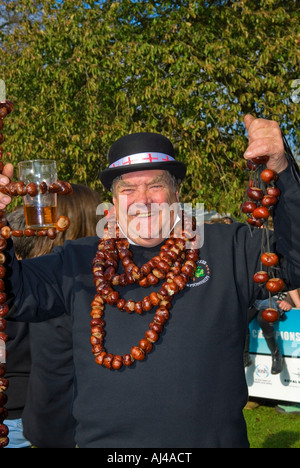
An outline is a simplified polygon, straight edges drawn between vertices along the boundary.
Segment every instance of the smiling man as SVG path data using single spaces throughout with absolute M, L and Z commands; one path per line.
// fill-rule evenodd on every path
M 123 233 L 135 243 L 148 247 L 157 245 L 168 236 L 175 222 L 179 210 L 178 185 L 185 175 L 186 169 L 184 164 L 175 160 L 173 147 L 170 141 L 162 135 L 150 133 L 136 133 L 121 138 L 112 145 L 109 152 L 109 167 L 101 173 L 100 178 L 105 187 L 113 192 L 113 199 L 119 224 Z
M 113 200 L 120 226 L 126 237 L 128 237 L 135 243 L 148 247 L 156 245 L 162 242 L 168 235 L 174 225 L 176 217 L 178 213 L 178 192 L 174 190 L 171 178 L 169 172 L 158 170 L 150 170 L 148 171 L 139 171 L 123 175 L 121 179 L 117 181 L 113 190 Z
M 172 143 L 164 136 L 151 133 L 139 133 L 123 136 L 113 144 L 109 153 L 109 166 L 99 177 L 108 191 L 112 190 L 116 216 L 109 221 L 103 238 L 93 237 L 67 243 L 46 256 L 19 262 L 14 258 L 12 245 L 8 241 L 9 281 L 6 288 L 13 306 L 10 312 L 14 319 L 26 321 L 41 321 L 66 313 L 72 316 L 75 377 L 74 416 L 77 422 L 75 438 L 80 448 L 195 448 L 248 447 L 247 432 L 242 410 L 248 399 L 243 360 L 248 308 L 260 294 L 260 289 L 253 281 L 253 274 L 260 269 L 262 233 L 260 229 L 251 233 L 248 226 L 242 223 L 205 225 L 204 242 L 200 249 L 187 247 L 185 242 L 186 228 L 179 239 L 173 236 L 181 217 L 178 207 L 178 182 L 184 178 L 186 170 L 185 164 L 176 160 Z M 250 143 L 243 157 L 269 156 L 268 166 L 279 173 L 277 184 L 282 192 L 274 214 L 276 244 L 272 238 L 270 246 L 280 257 L 281 275 L 288 289 L 300 287 L 300 189 L 286 160 L 280 128 L 275 122 L 248 116 L 244 117 Z M 12 174 L 12 167 L 6 164 L 1 177 L 7 183 Z M 10 202 L 10 198 L 0 193 L 0 208 Z

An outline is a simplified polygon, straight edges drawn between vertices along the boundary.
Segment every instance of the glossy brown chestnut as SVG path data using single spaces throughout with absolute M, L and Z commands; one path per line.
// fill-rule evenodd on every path
M 134 361 L 131 355 L 130 354 L 127 354 L 123 355 L 123 364 L 126 366 L 131 366 Z
M 0 438 L 0 448 L 4 448 L 8 445 L 9 441 L 9 438 L 7 437 L 2 437 L 4 438 Z
M 261 206 L 256 208 L 255 209 L 252 214 L 254 218 L 259 219 L 268 219 L 270 216 L 270 212 L 267 207 Z
M 112 362 L 112 368 L 116 370 L 120 369 L 122 367 L 123 363 L 123 361 L 122 356 L 118 355 L 114 355 Z
M 262 264 L 268 267 L 270 267 L 275 266 L 278 262 L 279 261 L 278 257 L 275 253 L 271 252 L 266 252 L 261 255 L 261 260 Z
M 6 109 L 6 115 L 10 114 L 13 111 L 14 107 L 13 103 L 11 101 L 7 100 L 3 101 L 0 101 L 0 107 L 1 109 L 4 108 Z
M 0 424 L 0 438 L 7 437 L 7 436 L 9 432 L 8 427 L 4 424 Z
M 111 369 L 112 367 L 112 363 L 114 355 L 110 353 L 107 353 L 103 359 L 103 364 L 106 368 Z
M 125 302 L 124 310 L 128 313 L 132 313 L 134 311 L 135 307 L 135 302 L 133 300 L 129 300 Z
M 160 300 L 157 294 L 158 293 L 152 292 L 149 297 L 151 302 L 153 305 L 154 306 L 158 305 L 160 302 Z
M 36 234 L 36 230 L 30 228 L 26 228 L 25 230 L 24 228 L 24 233 L 25 237 L 29 237 L 37 235 Z
M 16 186 L 17 194 L 21 196 L 25 196 L 26 194 L 26 186 L 24 182 L 22 181 L 18 181 L 17 183 L 16 181 Z
M 123 299 L 119 299 L 119 301 L 117 303 L 117 307 L 120 311 L 121 310 L 124 308 L 126 302 L 125 299 L 121 298 Z
M 256 164 L 250 159 L 248 159 L 246 164 L 248 169 L 251 170 L 255 170 L 258 166 L 258 164 Z
M 278 180 L 278 174 L 274 171 L 270 169 L 264 169 L 261 173 L 261 175 L 260 176 L 264 183 L 265 182 L 267 184 L 271 183 L 270 182 Z
M 26 191 L 29 196 L 34 197 L 38 194 L 38 188 L 36 184 L 32 182 L 31 182 L 26 185 Z
M 266 284 L 266 289 L 272 293 L 276 293 L 282 290 L 284 286 L 284 283 L 282 279 L 280 278 L 272 278 L 268 280 Z
M 47 192 L 47 186 L 46 181 L 45 183 L 44 181 L 40 183 L 38 189 L 39 193 L 44 194 Z
M 59 231 L 64 231 L 69 228 L 70 224 L 70 219 L 65 216 L 60 216 L 57 221 L 56 224 L 56 229 Z
M 0 279 L 4 278 L 6 271 L 5 267 L 2 265 L 0 265 Z
M 242 212 L 246 214 L 248 213 L 252 213 L 257 207 L 256 203 L 252 201 L 247 201 L 243 203 L 242 208 Z
M 58 193 L 61 189 L 60 185 L 58 184 L 60 183 L 54 182 L 50 184 L 48 188 L 49 193 Z
M 4 239 L 8 239 L 11 235 L 11 228 L 8 226 L 3 226 L 1 229 L 1 235 Z
M 264 221 L 265 220 L 261 218 L 259 219 L 251 217 L 248 217 L 247 219 L 247 223 L 252 226 L 257 227 L 261 227 L 263 225 Z
M 259 271 L 255 273 L 253 277 L 253 281 L 256 283 L 261 284 L 265 283 L 269 280 L 269 276 L 267 272 L 265 271 Z
M 2 392 L 6 391 L 9 386 L 9 383 L 8 379 L 4 378 L 0 378 L 0 392 Z
M 5 317 L 7 314 L 9 310 L 9 306 L 6 304 L 0 304 L 0 317 Z
M 257 187 L 248 187 L 247 192 L 248 197 L 253 200 L 260 200 L 263 198 L 264 194 L 263 190 Z
M 279 313 L 276 309 L 272 308 L 267 308 L 262 312 L 262 316 L 263 318 L 266 322 L 275 323 L 279 318 Z
M 139 347 L 143 352 L 147 354 L 148 353 L 152 350 L 153 345 L 152 344 L 148 339 L 144 338 L 145 339 L 141 339 L 139 343 Z
M 0 292 L 0 304 L 2 304 L 6 302 L 7 298 L 7 294 L 4 292 Z
M 18 195 L 17 188 L 17 183 L 15 182 L 11 182 L 6 186 L 11 196 L 16 196 Z
M 150 300 L 150 298 L 151 297 L 147 296 L 143 298 L 142 303 L 142 307 L 144 311 L 149 311 L 151 310 L 153 306 Z
M 6 249 L 7 243 L 6 239 L 0 237 L 0 252 L 1 252 Z
M 186 282 L 182 275 L 176 275 L 178 276 L 174 276 L 173 280 L 176 285 L 177 285 L 179 290 L 183 290 L 185 288 Z
M 268 161 L 269 160 L 269 156 L 258 156 L 260 157 L 256 157 L 252 158 L 253 163 L 256 164 L 260 165 L 262 164 L 266 164 Z
M 0 332 L 4 332 L 6 328 L 6 326 L 7 324 L 5 319 L 1 317 L 0 318 Z
M 267 187 L 267 194 L 272 196 L 279 197 L 281 192 L 279 188 L 274 186 L 270 186 L 272 187 Z
M 73 189 L 70 183 L 63 181 L 58 181 L 57 183 L 60 187 L 60 189 L 58 193 L 58 195 L 68 195 L 72 194 L 73 190 Z
M 133 359 L 141 361 L 145 359 L 145 355 L 144 351 L 139 348 L 138 346 L 135 346 L 131 348 L 131 355 L 133 358 Z
M 149 340 L 151 343 L 155 343 L 159 338 L 159 334 L 153 330 L 150 329 L 145 332 L 145 338 Z
M 6 364 L 2 363 L 0 363 L 0 377 L 2 377 L 7 373 L 7 369 Z M 1 403 L 0 405 L 1 407 Z
M 135 303 L 134 311 L 139 314 L 141 315 L 143 313 L 142 302 L 143 301 L 139 301 Z
M 262 206 L 266 207 L 270 207 L 275 205 L 278 201 L 277 197 L 269 195 L 265 195 L 261 201 Z
M 57 235 L 56 228 L 48 228 L 47 231 L 47 236 L 52 240 L 56 238 L 56 233 Z
M 159 322 L 155 320 L 155 316 L 154 315 L 154 319 L 149 325 L 149 329 L 154 331 L 159 334 L 162 333 L 164 326 L 162 323 L 157 323 Z
M 106 352 L 104 351 L 100 352 L 95 358 L 95 362 L 100 365 L 104 364 L 103 363 L 104 357 L 106 356 Z
M 23 230 L 17 229 L 19 230 L 12 230 L 11 235 L 15 237 L 22 237 L 24 234 Z

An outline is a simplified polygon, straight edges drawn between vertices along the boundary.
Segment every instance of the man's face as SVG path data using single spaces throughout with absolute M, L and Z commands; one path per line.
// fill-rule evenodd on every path
M 174 224 L 177 212 L 178 193 L 174 188 L 168 175 L 165 170 L 150 170 L 148 171 L 141 171 L 124 174 L 121 180 L 117 182 L 113 199 L 119 224 L 126 236 L 136 243 L 146 247 L 151 247 L 159 244 L 167 237 Z M 172 203 L 174 209 L 169 210 Z

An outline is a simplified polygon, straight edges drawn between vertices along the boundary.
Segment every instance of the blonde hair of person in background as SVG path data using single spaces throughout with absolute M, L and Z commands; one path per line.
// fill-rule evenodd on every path
M 73 240 L 84 237 L 96 235 L 96 226 L 99 219 L 99 215 L 96 215 L 96 208 L 102 202 L 100 194 L 88 187 L 80 184 L 71 184 L 73 189 L 73 194 L 66 196 L 58 196 L 57 209 L 57 217 L 64 215 L 70 219 L 70 226 L 65 232 L 57 232 L 57 237 L 53 240 L 47 238 L 41 237 L 37 239 L 32 250 L 29 255 L 28 258 L 39 256 L 50 253 L 53 248 L 58 245 L 62 245 L 67 240 Z

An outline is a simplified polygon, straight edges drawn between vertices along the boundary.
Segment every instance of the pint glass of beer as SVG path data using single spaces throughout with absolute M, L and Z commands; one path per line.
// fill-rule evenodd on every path
M 24 209 L 26 224 L 27 228 L 40 229 L 54 227 L 57 220 L 57 194 L 42 190 L 40 188 L 41 183 L 45 182 L 48 188 L 51 183 L 58 181 L 57 180 L 56 162 L 52 160 L 29 160 L 27 161 L 23 161 L 18 164 L 19 174 L 19 180 L 25 182 L 23 183 L 27 186 L 32 183 L 37 185 L 37 193 L 35 196 L 31 196 L 27 193 L 23 198 Z

